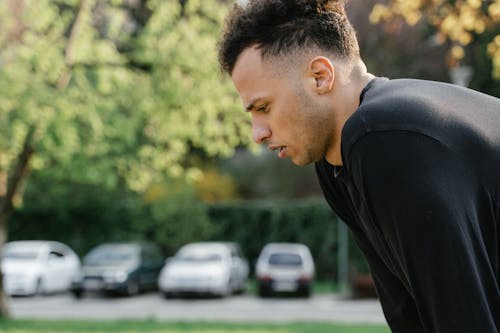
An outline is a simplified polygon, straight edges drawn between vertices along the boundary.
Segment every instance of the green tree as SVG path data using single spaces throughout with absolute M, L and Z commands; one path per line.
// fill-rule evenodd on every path
M 215 230 L 209 218 L 208 211 L 208 206 L 200 200 L 194 186 L 186 183 L 181 180 L 168 180 L 162 183 L 152 185 L 146 193 L 142 207 L 143 211 L 141 215 L 147 218 L 147 221 L 136 220 L 134 226 L 135 229 L 147 239 L 155 241 L 167 255 L 173 255 L 180 246 L 190 242 L 202 240 L 208 240 Z
M 208 156 L 229 155 L 234 146 L 248 143 L 245 135 L 249 120 L 240 112 L 228 112 L 239 107 L 238 101 L 229 84 L 218 72 L 215 47 L 217 35 L 225 10 L 221 2 L 214 0 L 127 1 L 123 0 L 7 0 L 0 3 L 0 246 L 6 241 L 7 217 L 14 207 L 22 203 L 22 185 L 30 169 L 41 170 L 52 178 L 91 184 L 100 184 L 108 188 L 125 187 L 142 194 L 152 183 L 161 182 L 165 177 L 195 179 L 202 174 L 187 158 L 194 150 Z M 7 315 L 7 308 L 0 303 L 0 315 Z

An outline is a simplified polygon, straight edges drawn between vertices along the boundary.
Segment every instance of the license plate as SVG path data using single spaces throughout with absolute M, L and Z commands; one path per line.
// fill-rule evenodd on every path
M 297 287 L 297 285 L 295 282 L 291 281 L 278 281 L 273 284 L 273 289 L 276 291 L 295 291 Z
M 100 289 L 102 285 L 102 281 L 97 279 L 88 279 L 84 281 L 83 285 L 85 289 L 93 290 L 98 289 Z

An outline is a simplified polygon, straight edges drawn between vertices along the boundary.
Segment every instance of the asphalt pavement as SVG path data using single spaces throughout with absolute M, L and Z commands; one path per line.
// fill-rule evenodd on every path
M 9 304 L 13 318 L 21 319 L 52 319 L 109 320 L 132 319 L 154 319 L 162 321 L 217 321 L 240 322 L 288 322 L 303 321 L 355 323 L 377 323 L 384 324 L 385 320 L 379 303 L 377 299 L 354 300 L 335 294 L 325 294 L 315 295 L 309 299 L 297 298 L 268 298 L 262 299 L 250 294 L 233 296 L 221 299 L 165 299 L 156 293 L 149 293 L 129 298 L 123 297 L 105 297 L 91 296 L 78 300 L 67 294 L 47 296 L 9 298 Z

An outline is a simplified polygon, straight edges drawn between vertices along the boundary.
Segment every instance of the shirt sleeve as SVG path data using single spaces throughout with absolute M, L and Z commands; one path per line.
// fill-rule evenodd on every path
M 413 298 L 418 314 L 426 332 L 498 332 L 500 308 L 500 294 L 492 263 L 486 250 L 485 238 L 481 223 L 495 223 L 488 213 L 487 196 L 471 163 L 438 141 L 425 135 L 407 131 L 382 131 L 367 134 L 354 144 L 348 158 L 348 166 L 356 188 L 360 193 L 368 212 L 366 222 L 379 232 L 383 242 L 390 249 L 391 257 L 403 274 L 399 277 Z M 387 287 L 387 293 L 391 291 L 390 284 L 394 282 L 379 274 L 378 288 Z

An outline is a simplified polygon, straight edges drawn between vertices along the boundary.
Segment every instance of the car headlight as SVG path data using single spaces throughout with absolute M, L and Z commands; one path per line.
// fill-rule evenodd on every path
M 128 272 L 124 271 L 119 271 L 115 273 L 115 278 L 116 282 L 121 283 L 125 282 L 128 276 Z
M 106 272 L 103 277 L 106 282 L 110 282 L 121 283 L 125 282 L 128 276 L 128 272 L 126 271 L 109 271 L 111 272 Z

